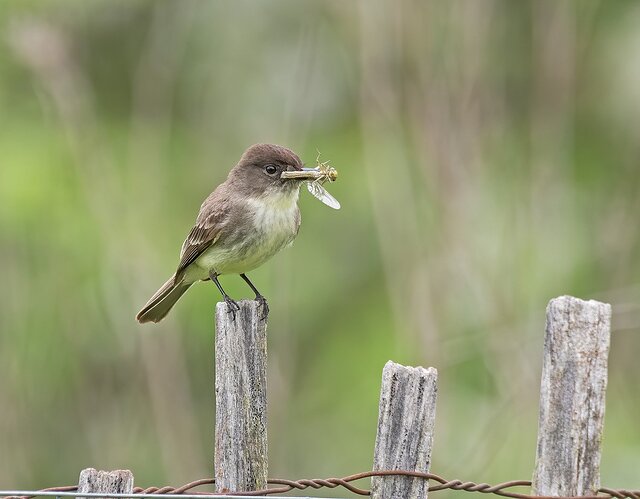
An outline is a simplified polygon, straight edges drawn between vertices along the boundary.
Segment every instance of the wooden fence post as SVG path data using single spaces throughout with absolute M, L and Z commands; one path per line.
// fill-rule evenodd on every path
M 262 308 L 258 302 L 251 300 L 238 301 L 240 308 L 233 317 L 226 303 L 218 303 L 216 310 L 215 372 L 216 409 L 215 432 L 215 468 L 216 490 L 221 493 L 260 490 L 267 486 L 267 418 L 266 412 L 267 322 L 262 317 Z
M 599 473 L 607 378 L 607 364 L 610 340 L 611 305 L 595 301 L 584 301 L 567 295 L 551 300 L 547 308 L 547 320 L 542 375 L 537 454 L 532 486 L 534 494 L 552 496 L 578 496 L 595 494 L 599 486 Z
M 130 470 L 100 471 L 93 468 L 82 469 L 79 477 L 78 488 L 78 493 L 117 493 L 130 494 L 133 492 L 134 478 Z M 80 495 L 77 499 L 83 499 Z
M 429 472 L 434 428 L 437 388 L 437 370 L 433 368 L 407 367 L 388 361 L 383 370 L 377 433 L 374 455 L 373 470 L 403 470 Z M 372 477 L 371 499 L 409 499 L 414 498 L 427 499 L 428 481 L 420 478 L 390 476 L 386 477 Z

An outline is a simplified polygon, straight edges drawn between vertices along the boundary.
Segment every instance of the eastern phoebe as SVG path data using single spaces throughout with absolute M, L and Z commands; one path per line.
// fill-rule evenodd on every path
M 234 316 L 240 306 L 224 291 L 217 277 L 224 274 L 239 274 L 255 293 L 255 299 L 262 303 L 264 317 L 269 312 L 266 300 L 247 277 L 245 273 L 260 266 L 283 248 L 291 244 L 298 233 L 300 222 L 300 213 L 297 204 L 301 184 L 306 180 L 317 178 L 317 169 L 304 168 L 301 160 L 295 153 L 284 147 L 271 144 L 256 144 L 247 149 L 236 166 L 231 170 L 226 180 L 211 193 L 202 204 L 194 226 L 183 243 L 178 267 L 175 273 L 150 299 L 135 318 L 141 323 L 161 321 L 185 291 L 196 281 L 213 280 Z M 297 172 L 292 179 L 282 172 Z

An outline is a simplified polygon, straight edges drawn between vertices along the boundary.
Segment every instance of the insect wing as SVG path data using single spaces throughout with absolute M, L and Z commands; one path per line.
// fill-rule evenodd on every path
M 307 188 L 311 194 L 326 205 L 334 209 L 338 210 L 341 206 L 339 202 L 332 196 L 317 182 L 307 182 Z

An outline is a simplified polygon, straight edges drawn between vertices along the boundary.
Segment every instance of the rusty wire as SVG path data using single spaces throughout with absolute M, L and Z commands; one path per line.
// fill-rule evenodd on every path
M 429 492 L 449 489 L 468 492 L 488 493 L 516 499 L 640 499 L 640 490 L 612 489 L 603 487 L 598 490 L 596 495 L 580 496 L 539 496 L 514 492 L 507 490 L 516 487 L 531 487 L 531 481 L 523 480 L 516 480 L 504 482 L 495 485 L 456 480 L 447 480 L 436 474 L 402 470 L 383 470 L 358 473 L 341 478 L 286 480 L 287 479 L 270 479 L 266 482 L 272 487 L 255 491 L 239 492 L 223 492 L 227 496 L 263 496 L 286 493 L 295 490 L 330 488 L 342 487 L 357 495 L 368 496 L 372 494 L 370 490 L 357 487 L 351 483 L 365 478 L 389 476 L 401 476 L 431 480 L 438 484 L 429 486 Z M 207 478 L 190 482 L 179 487 L 166 486 L 162 487 L 135 487 L 131 496 L 133 499 L 138 494 L 182 494 L 197 495 L 202 498 L 211 497 L 219 497 L 220 494 L 191 490 L 197 487 L 215 484 L 215 479 Z M 37 496 L 37 492 L 77 492 L 77 486 L 64 486 L 44 489 L 34 491 L 34 495 L 12 496 L 7 495 L 5 499 L 30 499 Z

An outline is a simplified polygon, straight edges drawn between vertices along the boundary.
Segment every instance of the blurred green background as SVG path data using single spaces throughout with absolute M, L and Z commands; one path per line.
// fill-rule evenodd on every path
M 209 282 L 194 286 L 165 321 L 156 326 L 136 324 L 134 314 L 175 269 L 180 246 L 204 197 L 222 180 L 248 145 L 266 140 L 291 147 L 312 165 L 319 149 L 341 175 L 329 189 L 343 204 L 336 213 L 302 191 L 303 224 L 296 244 L 250 276 L 272 304 L 269 328 L 269 431 L 270 475 L 291 478 L 337 476 L 371 469 L 381 369 L 387 360 L 439 368 L 440 386 L 432 470 L 447 477 L 486 482 L 530 478 L 534 463 L 545 305 L 562 293 L 611 302 L 614 316 L 602 470 L 603 485 L 640 488 L 640 362 L 640 29 L 639 1 L 556 0 L 353 1 L 3 0 L 0 10 L 0 378 L 0 489 L 74 484 L 81 468 L 132 468 L 138 485 L 180 484 L 212 473 L 213 425 L 213 311 L 220 294 Z M 229 276 L 221 280 L 233 297 L 252 296 L 240 278 Z M 316 494 L 346 496 L 343 490 Z

